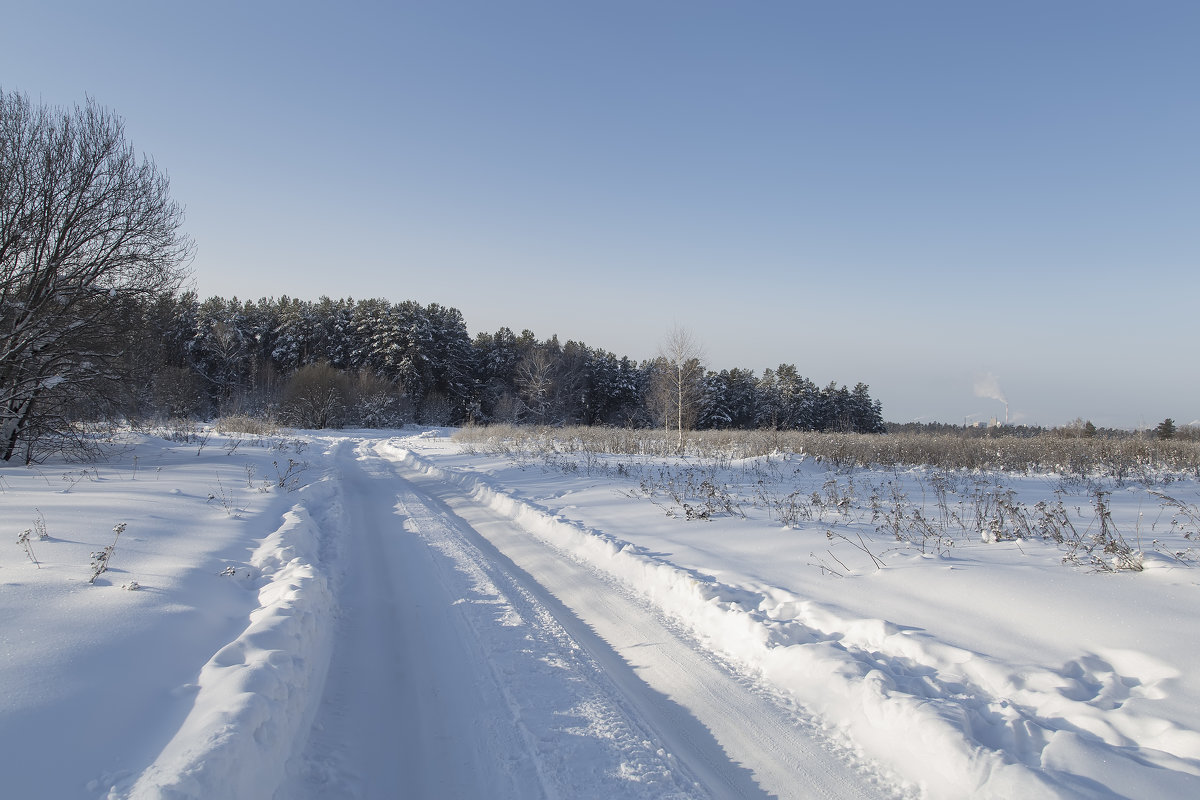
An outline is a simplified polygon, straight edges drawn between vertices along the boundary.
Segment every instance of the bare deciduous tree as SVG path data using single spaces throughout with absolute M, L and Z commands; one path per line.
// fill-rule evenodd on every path
M 71 411 L 127 382 L 124 357 L 136 305 L 180 287 L 192 242 L 181 232 L 182 208 L 169 197 L 169 180 L 148 157 L 139 158 L 125 137 L 122 119 L 90 100 L 70 110 L 33 105 L 25 95 L 0 90 L 0 458 L 9 461 L 23 444 L 28 461 L 34 440 L 75 440 Z
M 702 383 L 705 373 L 703 348 L 690 332 L 675 325 L 660 346 L 651 389 L 653 402 L 663 416 L 664 426 L 667 430 L 674 428 L 677 433 L 677 449 L 682 452 L 684 431 L 694 428 L 702 396 Z
M 538 424 L 546 424 L 553 396 L 556 366 L 551 356 L 544 348 L 538 347 L 530 352 L 517 366 L 515 373 L 515 381 L 526 408 Z

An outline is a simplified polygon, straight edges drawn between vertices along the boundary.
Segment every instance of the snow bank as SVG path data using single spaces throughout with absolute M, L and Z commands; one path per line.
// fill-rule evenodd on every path
M 194 705 L 178 732 L 126 796 L 133 798 L 263 798 L 272 796 L 283 776 L 286 761 L 296 747 L 296 737 L 307 730 L 321 694 L 331 655 L 331 614 L 334 602 L 328 577 L 321 567 L 334 540 L 329 529 L 340 518 L 340 491 L 337 482 L 328 477 L 298 490 L 299 501 L 284 516 L 281 526 L 262 540 L 250 560 L 260 575 L 257 609 L 250 615 L 249 624 L 236 639 L 220 649 L 201 670 Z
M 881 619 L 853 618 L 778 588 L 749 591 L 675 565 L 648 550 L 516 497 L 479 475 L 446 470 L 395 442 L 382 446 L 407 466 L 461 487 L 476 499 L 576 558 L 614 575 L 690 628 L 700 640 L 799 700 L 927 798 L 1028 798 L 1090 796 L 1200 796 L 1200 735 L 1157 716 L 1138 701 L 1164 696 L 1158 685 L 1177 676 L 1177 670 L 1133 650 L 1087 653 L 1061 669 L 1007 663 Z

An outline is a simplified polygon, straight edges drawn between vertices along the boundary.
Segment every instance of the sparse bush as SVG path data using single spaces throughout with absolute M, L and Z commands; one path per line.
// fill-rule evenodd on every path
M 272 462 L 276 472 L 277 486 L 285 489 L 290 492 L 300 488 L 300 474 L 306 470 L 308 466 L 307 463 L 297 461 L 289 457 L 286 468 L 281 468 L 278 461 Z
M 32 531 L 38 539 L 44 541 L 49 540 L 49 536 L 46 522 L 44 516 L 40 510 L 35 508 L 36 517 L 33 522 Z
M 1189 543 L 1200 541 L 1200 505 L 1190 504 L 1161 492 L 1149 492 L 1160 500 L 1162 512 L 1171 512 L 1168 525 L 1170 532 L 1179 535 Z M 1155 539 L 1154 546 L 1161 552 L 1165 552 L 1182 563 L 1193 564 L 1197 559 L 1197 549 L 1195 545 L 1181 548 L 1177 547 L 1167 547 L 1161 542 Z M 1158 525 L 1157 519 L 1150 529 L 1155 530 Z
M 313 429 L 338 428 L 344 424 L 346 409 L 346 400 L 350 393 L 349 380 L 344 373 L 324 362 L 303 366 L 293 374 L 284 387 L 281 415 L 286 422 L 297 427 Z
M 1200 506 L 1186 503 L 1176 498 L 1159 491 L 1152 491 L 1149 493 L 1159 499 L 1164 508 L 1171 510 L 1172 514 L 1170 521 L 1171 528 L 1182 534 L 1185 539 L 1192 540 L 1200 540 Z
M 83 468 L 77 473 L 68 471 L 62 475 L 62 480 L 68 484 L 67 488 L 63 490 L 64 495 L 70 493 L 76 485 L 85 479 L 89 479 L 94 481 L 98 479 L 98 471 L 94 468 Z
M 23 547 L 28 557 L 34 565 L 40 569 L 40 565 L 33 551 L 31 540 L 31 536 L 33 533 L 33 529 L 25 529 L 18 537 L 17 544 Z
M 215 500 L 219 501 L 228 516 L 235 517 L 240 517 L 240 512 L 236 497 L 232 491 L 226 490 L 218 473 L 217 478 L 217 490 L 210 490 L 208 498 L 209 503 Z
M 198 446 L 198 454 L 203 450 L 212 434 L 211 428 L 193 420 L 182 418 L 170 420 L 159 433 L 163 438 L 173 442 Z
M 1143 555 L 1140 549 L 1136 549 L 1127 543 L 1112 520 L 1111 511 L 1107 500 L 1109 493 L 1104 491 L 1095 491 L 1093 501 L 1095 512 L 1093 523 L 1084 533 L 1066 541 L 1067 553 L 1063 558 L 1064 562 L 1090 566 L 1099 571 L 1111 572 L 1120 570 L 1139 571 L 1143 570 Z
M 92 561 L 91 566 L 92 573 L 88 583 L 94 583 L 97 577 L 107 571 L 111 559 L 114 553 L 117 542 L 121 533 L 125 531 L 126 527 L 126 523 L 122 522 L 113 527 L 114 539 L 113 543 L 91 554 Z

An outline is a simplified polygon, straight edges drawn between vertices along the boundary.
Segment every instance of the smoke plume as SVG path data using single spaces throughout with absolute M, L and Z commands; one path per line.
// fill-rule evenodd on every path
M 989 372 L 975 378 L 974 385 L 974 394 L 978 397 L 993 399 L 1007 404 L 1007 400 L 1003 392 L 1000 387 L 999 382 L 996 376 Z

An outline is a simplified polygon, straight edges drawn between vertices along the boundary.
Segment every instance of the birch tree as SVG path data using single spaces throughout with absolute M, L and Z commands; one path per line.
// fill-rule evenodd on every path
M 684 430 L 694 428 L 701 403 L 704 377 L 703 348 L 690 332 L 675 325 L 659 348 L 658 367 L 654 372 L 651 389 L 655 406 L 663 413 L 664 426 L 668 431 L 675 430 L 677 437 L 677 450 L 682 452 Z

